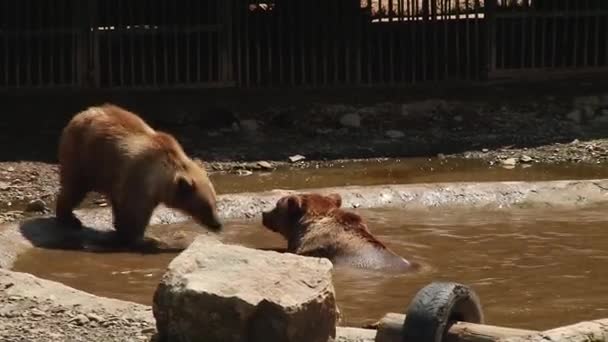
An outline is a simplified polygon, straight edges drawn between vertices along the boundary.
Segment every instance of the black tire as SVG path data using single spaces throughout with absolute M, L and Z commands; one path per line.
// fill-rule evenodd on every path
M 465 285 L 449 282 L 434 282 L 421 289 L 415 296 L 408 307 L 403 328 L 403 342 L 442 342 L 451 324 L 455 321 L 483 324 L 484 318 L 479 299 L 475 292 Z

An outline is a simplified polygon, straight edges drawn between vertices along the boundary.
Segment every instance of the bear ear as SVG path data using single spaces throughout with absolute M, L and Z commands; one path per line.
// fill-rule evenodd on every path
M 341 196 L 337 193 L 333 193 L 326 196 L 336 205 L 336 207 L 340 208 L 342 204 L 342 200 Z
M 302 212 L 302 201 L 301 197 L 293 195 L 287 198 L 287 205 L 288 213 L 295 216 L 300 215 Z
M 189 196 L 193 191 L 194 189 L 193 185 L 189 179 L 182 175 L 178 175 L 176 181 L 176 185 L 178 197 L 181 198 Z

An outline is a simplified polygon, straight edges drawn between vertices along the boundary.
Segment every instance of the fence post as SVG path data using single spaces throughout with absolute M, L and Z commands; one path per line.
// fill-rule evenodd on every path
M 482 75 L 481 75 L 485 80 L 489 79 L 496 68 L 496 16 L 497 4 L 498 0 L 485 0 L 485 7 L 484 5 L 485 12 L 484 16 L 486 24 L 486 28 L 485 53 L 486 59 L 484 71 Z

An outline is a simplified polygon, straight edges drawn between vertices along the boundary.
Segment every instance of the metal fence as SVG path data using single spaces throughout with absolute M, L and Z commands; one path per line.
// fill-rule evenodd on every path
M 408 84 L 427 81 L 478 80 L 531 71 L 601 69 L 608 67 L 608 0 L 281 0 L 264 2 L 248 0 L 0 0 L 0 89 L 54 87 L 122 88 L 249 87 L 373 85 Z

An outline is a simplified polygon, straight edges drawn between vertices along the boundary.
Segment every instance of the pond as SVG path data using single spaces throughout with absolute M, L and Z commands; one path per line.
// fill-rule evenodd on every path
M 608 316 L 608 236 L 604 210 L 599 207 L 575 210 L 513 209 L 492 211 L 478 210 L 446 210 L 410 211 L 382 209 L 355 210 L 366 218 L 373 233 L 399 254 L 422 265 L 419 271 L 407 274 L 390 274 L 337 268 L 333 271 L 338 303 L 344 316 L 343 324 L 354 326 L 375 321 L 388 312 L 404 312 L 407 305 L 417 291 L 432 281 L 457 281 L 471 286 L 479 295 L 489 324 L 535 329 L 547 329 L 574 322 Z M 154 290 L 166 267 L 175 254 L 100 253 L 44 249 L 32 249 L 17 260 L 15 270 L 29 273 L 99 295 L 150 304 Z M 220 238 L 227 243 L 236 243 L 255 248 L 280 248 L 286 245 L 280 237 L 262 227 L 259 221 L 234 221 L 227 224 Z M 150 228 L 164 229 L 200 230 L 201 228 L 189 223 Z

